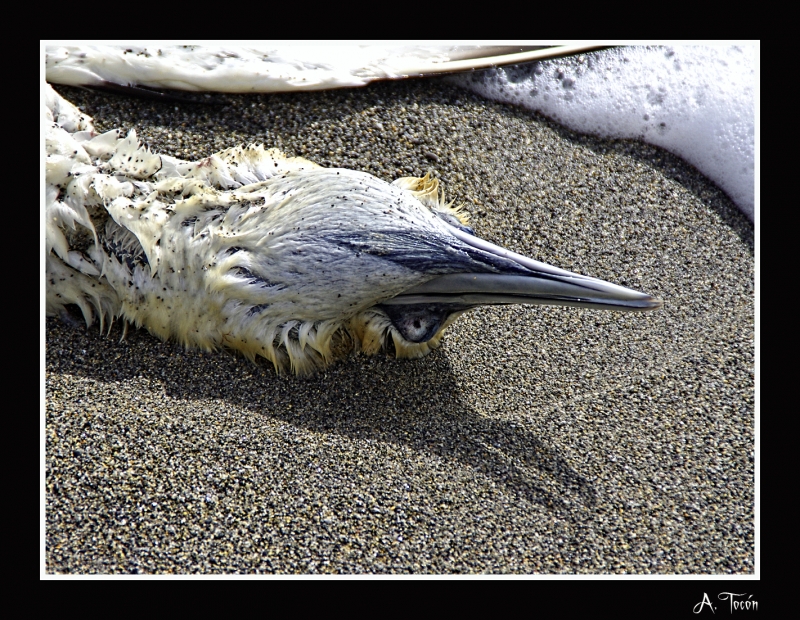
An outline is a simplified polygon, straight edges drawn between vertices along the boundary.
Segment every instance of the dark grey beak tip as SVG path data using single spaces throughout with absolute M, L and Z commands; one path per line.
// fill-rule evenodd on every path
M 643 311 L 648 311 L 660 309 L 664 306 L 664 300 L 657 297 L 649 296 L 641 301 L 641 305 L 640 309 Z

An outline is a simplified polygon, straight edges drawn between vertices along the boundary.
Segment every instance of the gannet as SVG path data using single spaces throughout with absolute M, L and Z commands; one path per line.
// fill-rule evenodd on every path
M 662 306 L 661 299 L 598 279 L 566 271 L 507 250 L 476 236 L 463 211 L 446 202 L 437 179 L 404 177 L 388 183 L 362 171 L 330 168 L 259 145 L 235 146 L 193 163 L 154 153 L 141 144 L 134 131 L 114 130 L 98 135 L 88 117 L 45 84 L 46 194 L 46 313 L 61 316 L 69 304 L 79 305 L 88 327 L 98 318 L 102 329 L 118 317 L 160 337 L 205 350 L 233 348 L 252 360 L 261 355 L 278 370 L 307 375 L 356 350 L 372 355 L 383 350 L 401 358 L 420 358 L 440 345 L 443 332 L 462 312 L 486 304 L 550 304 L 625 311 L 651 310 Z

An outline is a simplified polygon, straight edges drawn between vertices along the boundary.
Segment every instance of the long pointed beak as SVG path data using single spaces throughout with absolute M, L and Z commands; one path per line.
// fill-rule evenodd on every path
M 454 227 L 450 227 L 452 234 L 478 254 L 486 253 L 515 264 L 514 274 L 492 273 L 462 273 L 442 275 L 405 291 L 396 297 L 384 301 L 382 305 L 423 304 L 439 303 L 472 306 L 495 304 L 538 304 L 559 305 L 621 311 L 642 311 L 660 308 L 664 304 L 661 299 L 599 279 L 574 273 L 540 262 L 493 244 Z M 530 274 L 520 275 L 523 267 Z

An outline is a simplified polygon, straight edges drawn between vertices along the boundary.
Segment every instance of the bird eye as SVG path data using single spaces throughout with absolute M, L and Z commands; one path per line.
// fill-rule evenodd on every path
M 440 317 L 428 315 L 418 315 L 414 316 L 409 316 L 398 322 L 396 325 L 405 339 L 411 342 L 418 343 L 427 341 L 435 334 L 442 322 Z
M 393 325 L 407 341 L 414 343 L 426 342 L 433 337 L 452 311 L 445 304 L 413 304 L 411 305 L 384 305 L 380 306 L 389 317 Z

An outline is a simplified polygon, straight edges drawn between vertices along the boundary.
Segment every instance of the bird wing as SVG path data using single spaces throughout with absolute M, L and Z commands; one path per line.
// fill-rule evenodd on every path
M 250 47 L 180 45 L 176 46 L 122 46 L 118 45 L 50 46 L 46 47 L 46 79 L 50 82 L 70 85 L 99 86 L 115 85 L 193 91 L 245 93 L 308 90 L 363 86 L 371 81 L 453 73 L 582 53 L 599 47 L 582 45 L 558 46 L 502 46 L 456 45 L 337 45 L 294 45 Z

